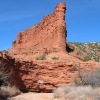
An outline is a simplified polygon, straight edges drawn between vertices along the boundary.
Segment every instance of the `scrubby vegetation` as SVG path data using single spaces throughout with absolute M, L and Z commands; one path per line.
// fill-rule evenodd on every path
M 11 86 L 3 86 L 1 87 L 0 88 L 0 100 L 6 99 L 6 98 L 15 96 L 21 94 L 20 90 L 14 86 L 10 87 Z
M 43 55 L 38 57 L 37 56 L 36 60 L 46 60 L 45 56 Z
M 5 63 L 4 65 L 3 60 L 1 60 L 0 63 L 0 100 L 7 100 L 8 97 L 10 97 L 18 95 L 21 93 L 19 89 L 14 86 L 14 84 L 12 87 L 12 84 L 10 84 L 11 79 L 13 81 L 11 78 L 12 78 L 10 74 L 12 73 L 10 73 L 4 69 Z M 9 79 L 9 77 L 10 77 L 10 78 Z M 7 84 L 4 84 L 5 83 Z M 8 86 L 8 84 L 9 84 L 9 85 Z
M 59 60 L 59 57 L 52 57 L 52 60 Z
M 100 100 L 100 88 L 95 88 L 95 89 L 90 86 L 77 86 L 79 87 L 74 86 L 66 87 L 67 86 L 64 86 L 60 87 L 56 89 L 54 89 L 53 93 L 54 91 L 54 98 L 61 98 L 61 100 Z
M 82 77 L 82 85 L 90 85 L 94 87 L 100 87 L 100 69 L 96 69 L 96 70 L 89 73 L 89 74 L 84 75 L 80 76 Z
M 54 94 L 54 98 L 60 98 L 64 100 L 100 100 L 100 68 L 97 69 L 89 73 L 88 74 L 84 73 L 83 74 L 79 72 L 79 76 L 81 79 L 82 80 L 77 80 L 76 77 L 74 81 L 75 83 L 75 84 L 71 86 L 68 87 L 64 86 L 57 88 L 53 90 Z
M 83 61 L 87 61 L 91 60 L 91 57 L 89 56 L 85 56 L 83 60 Z
M 70 44 L 73 48 L 74 46 L 74 51 L 77 51 L 77 56 L 83 56 L 83 61 L 93 60 L 99 62 L 100 62 L 100 43 L 98 42 L 82 43 L 76 42 L 70 42 Z
M 100 68 L 98 68 L 93 71 L 84 70 L 83 73 L 79 67 L 78 72 L 78 76 L 81 80 L 80 81 L 75 78 L 74 82 L 76 86 L 83 85 L 84 86 L 85 85 L 89 85 L 93 87 L 100 87 Z

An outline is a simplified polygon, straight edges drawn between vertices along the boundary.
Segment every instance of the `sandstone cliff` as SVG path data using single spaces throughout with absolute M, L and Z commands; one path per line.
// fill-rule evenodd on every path
M 64 85 L 70 85 L 74 83 L 74 79 L 76 78 L 79 79 L 78 71 L 80 67 L 81 75 L 83 71 L 86 70 L 89 72 L 89 71 L 94 69 L 100 66 L 100 63 L 92 62 L 76 62 L 71 60 L 69 61 L 30 61 L 32 62 L 26 61 L 18 61 L 11 57 L 4 54 L 0 52 L 0 72 L 1 70 L 4 76 L 5 82 L 7 84 L 14 85 L 20 88 L 21 89 L 26 89 L 34 91 L 43 92 L 50 92 L 55 88 Z
M 42 54 L 40 55 L 47 54 L 53 52 L 66 52 L 66 33 L 67 35 L 65 18 L 66 9 L 66 5 L 63 1 L 62 3 L 59 3 L 56 7 L 53 13 L 50 14 L 44 17 L 42 21 L 38 24 L 25 30 L 25 31 L 18 33 L 17 40 L 12 43 L 12 48 L 10 53 L 13 54 L 27 54 L 25 53 L 32 54 Z

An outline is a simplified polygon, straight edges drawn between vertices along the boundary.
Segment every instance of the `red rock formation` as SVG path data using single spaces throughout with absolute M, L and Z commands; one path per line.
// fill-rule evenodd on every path
M 71 56 L 67 54 L 65 54 L 66 50 L 66 48 L 68 49 L 70 48 L 66 47 L 66 26 L 65 19 L 66 5 L 65 3 L 61 3 L 57 5 L 55 11 L 51 14 L 43 18 L 43 21 L 36 25 L 18 34 L 18 38 L 17 40 L 13 42 L 13 46 L 11 50 L 9 51 L 10 53 L 18 55 L 20 52 L 21 56 L 20 54 L 21 58 L 23 53 L 24 54 L 27 53 L 27 57 L 31 56 L 28 54 L 38 54 L 49 54 L 45 56 L 48 58 L 55 57 L 56 55 L 60 55 L 57 57 L 60 57 L 60 60 L 56 61 L 44 60 L 46 61 L 33 61 L 28 59 L 28 61 L 21 61 L 15 60 L 15 59 L 0 52 L 0 70 L 4 73 L 5 81 L 6 84 L 15 85 L 19 87 L 21 89 L 23 88 L 36 91 L 42 91 L 48 92 L 57 87 L 64 85 L 69 85 L 73 83 L 75 78 L 79 78 L 78 75 L 78 69 L 85 69 L 90 70 L 100 66 L 100 63 L 92 62 L 87 62 L 85 63 L 76 58 Z
M 18 61 L 10 57 L 5 54 L 0 53 L 0 61 L 3 61 L 2 65 L 0 64 L 0 69 L 4 74 L 5 75 L 6 73 L 6 81 L 4 81 L 8 84 L 17 86 L 21 89 L 26 89 L 34 91 L 43 92 L 48 92 L 52 91 L 55 87 L 58 87 L 64 85 L 68 85 L 73 84 L 75 78 L 79 78 L 78 75 L 78 71 L 79 67 L 82 75 L 82 69 L 85 70 L 83 69 L 89 70 L 88 72 L 100 66 L 100 63 L 92 62 L 83 62 L 65 61 L 31 61 L 33 62 L 25 61 Z
M 62 3 L 59 3 L 56 7 L 54 12 L 44 17 L 42 21 L 38 24 L 25 30 L 25 31 L 18 33 L 18 39 L 12 43 L 13 47 L 12 45 L 11 53 L 16 54 L 20 53 L 21 54 L 30 53 L 35 54 L 39 53 L 40 54 L 47 54 L 51 52 L 56 52 L 60 51 L 61 53 L 61 51 L 66 52 L 66 24 L 65 19 L 66 5 L 63 1 Z

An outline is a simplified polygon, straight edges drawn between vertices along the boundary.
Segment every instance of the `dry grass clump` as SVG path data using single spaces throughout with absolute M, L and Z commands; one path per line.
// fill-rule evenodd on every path
M 95 88 L 95 89 L 90 86 L 82 86 L 74 87 L 76 86 L 72 86 L 68 87 L 60 87 L 54 90 L 54 98 L 61 98 L 63 100 L 100 100 L 100 88 Z
M 63 98 L 66 94 L 70 92 L 70 87 L 62 86 L 63 87 L 59 87 L 53 90 L 54 94 L 54 98 Z
M 0 88 L 0 97 L 2 98 L 6 98 L 14 96 L 21 94 L 20 90 L 14 86 L 13 87 L 7 86 L 3 86 L 1 87 Z

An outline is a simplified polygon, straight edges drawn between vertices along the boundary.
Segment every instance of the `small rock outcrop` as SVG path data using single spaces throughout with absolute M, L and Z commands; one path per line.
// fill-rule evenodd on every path
M 66 33 L 67 35 L 66 26 L 65 18 L 66 8 L 66 3 L 62 2 L 63 3 L 59 3 L 56 7 L 53 13 L 50 14 L 44 17 L 42 21 L 38 24 L 25 30 L 25 31 L 18 33 L 17 40 L 12 43 L 12 49 L 10 50 L 12 54 L 23 54 L 27 53 L 34 54 L 47 54 L 53 52 L 66 52 Z

